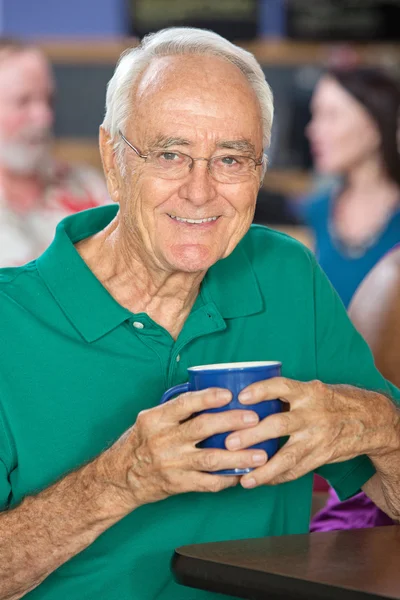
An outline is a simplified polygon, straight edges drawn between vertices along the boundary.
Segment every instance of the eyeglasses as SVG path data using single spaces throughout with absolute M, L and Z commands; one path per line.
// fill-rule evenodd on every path
M 119 134 L 125 143 L 154 170 L 158 177 L 169 180 L 177 180 L 185 177 L 193 168 L 195 161 L 203 161 L 207 162 L 208 171 L 215 180 L 221 183 L 226 183 L 230 184 L 243 182 L 249 179 L 252 173 L 254 173 L 257 167 L 263 164 L 263 158 L 258 160 L 245 156 L 232 155 L 214 156 L 210 158 L 194 158 L 184 153 L 174 150 L 156 150 L 144 155 L 133 145 L 129 142 L 120 130 Z

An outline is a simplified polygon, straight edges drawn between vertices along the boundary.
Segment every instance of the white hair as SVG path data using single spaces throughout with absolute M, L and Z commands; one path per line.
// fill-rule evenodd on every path
M 263 71 L 254 56 L 249 52 L 233 44 L 216 33 L 206 30 L 194 28 L 177 28 L 171 27 L 145 36 L 138 47 L 126 50 L 121 56 L 113 76 L 109 82 L 107 89 L 106 102 L 106 112 L 102 126 L 109 135 L 117 152 L 117 157 L 121 159 L 122 143 L 119 135 L 119 131 L 125 132 L 125 126 L 128 119 L 132 115 L 131 93 L 134 86 L 153 58 L 176 55 L 197 55 L 214 56 L 224 59 L 237 66 L 245 76 L 254 91 L 259 102 L 262 116 L 263 142 L 263 149 L 269 148 L 273 116 L 273 97 L 271 89 L 265 79 Z

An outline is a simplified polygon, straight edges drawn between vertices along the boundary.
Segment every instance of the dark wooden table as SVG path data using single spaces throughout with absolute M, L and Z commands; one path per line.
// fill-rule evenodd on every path
M 188 586 L 251 600 L 374 600 L 389 599 L 400 600 L 400 525 L 371 529 L 287 536 L 203 544 L 182 547 L 177 549 L 172 560 L 172 570 L 178 583 Z

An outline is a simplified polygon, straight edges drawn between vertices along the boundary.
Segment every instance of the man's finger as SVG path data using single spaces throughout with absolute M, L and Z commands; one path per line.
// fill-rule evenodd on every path
M 221 433 L 225 433 L 233 430 L 236 431 L 246 428 L 252 428 L 259 423 L 259 418 L 257 413 L 249 410 L 230 410 L 221 412 L 205 413 L 187 421 L 180 426 L 179 431 L 180 439 L 184 442 L 189 441 L 197 443 L 213 435 Z
M 196 472 L 194 472 L 186 476 L 188 477 L 187 484 L 182 491 L 189 492 L 203 492 L 208 493 L 210 492 L 215 493 L 231 487 L 235 487 L 239 483 L 240 479 L 238 476 L 227 476 Z
M 299 411 L 293 410 L 293 411 L 274 414 L 268 416 L 252 428 L 243 429 L 241 432 L 236 430 L 227 437 L 225 444 L 227 449 L 235 451 L 252 446 L 256 444 L 264 442 L 268 440 L 292 435 L 294 433 L 304 426 L 304 421 Z
M 251 488 L 263 485 L 274 485 L 294 480 L 299 478 L 314 470 L 322 465 L 326 462 L 320 452 L 314 452 L 310 454 L 306 447 L 301 443 L 291 444 L 288 443 L 274 456 L 264 465 L 241 477 L 241 485 L 246 488 Z
M 189 418 L 194 414 L 207 409 L 221 407 L 226 405 L 232 400 L 232 394 L 229 390 L 221 388 L 209 388 L 209 389 L 193 392 L 189 392 L 182 394 L 176 398 L 168 401 L 159 408 L 164 412 L 163 417 L 170 422 L 180 422 Z
M 245 450 L 234 453 L 219 449 L 199 449 L 188 456 L 189 464 L 189 468 L 197 471 L 210 472 L 219 471 L 229 469 L 239 469 L 256 468 L 266 463 L 267 459 L 266 451 L 261 450 Z
M 279 399 L 288 403 L 300 397 L 303 397 L 306 392 L 306 385 L 308 384 L 285 378 L 278 377 L 258 382 L 252 384 L 243 390 L 239 395 L 239 401 L 244 404 L 258 403 L 267 400 Z

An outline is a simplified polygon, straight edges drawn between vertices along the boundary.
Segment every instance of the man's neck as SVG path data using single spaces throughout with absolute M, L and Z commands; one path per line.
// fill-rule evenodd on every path
M 9 207 L 16 213 L 21 213 L 28 212 L 39 205 L 43 203 L 45 187 L 45 180 L 38 174 L 21 175 L 6 169 L 0 166 L 0 193 Z
M 176 272 L 168 272 L 153 264 L 146 262 L 134 246 L 126 244 L 121 235 L 117 217 L 110 225 L 96 235 L 77 244 L 76 249 L 88 266 L 119 304 L 136 314 L 143 312 L 167 330 L 173 338 L 177 338 L 190 311 L 196 300 L 205 272 L 194 273 Z

